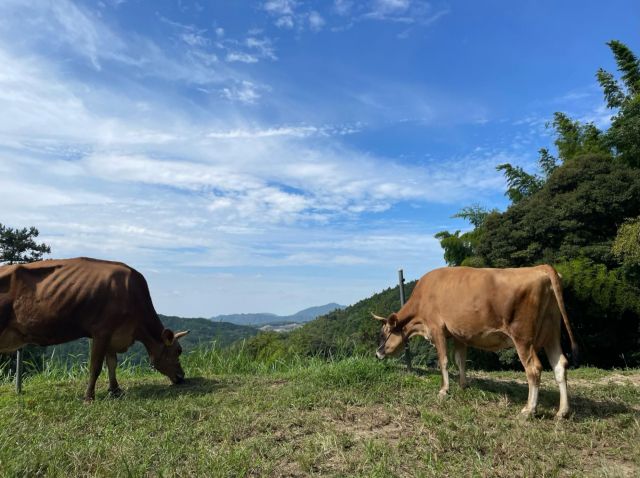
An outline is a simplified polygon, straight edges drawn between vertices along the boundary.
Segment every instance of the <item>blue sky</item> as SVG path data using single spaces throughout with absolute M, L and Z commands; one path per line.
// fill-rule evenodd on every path
M 264 311 L 287 314 L 302 308 L 332 301 L 349 304 L 395 283 L 400 266 L 411 279 L 444 264 L 435 232 L 468 228 L 467 223 L 450 217 L 464 205 L 505 208 L 504 180 L 494 167 L 507 161 L 534 170 L 538 149 L 553 143 L 545 124 L 556 110 L 606 128 L 609 117 L 594 77 L 597 68 L 616 69 L 605 41 L 619 39 L 640 53 L 640 3 L 620 0 L 613 8 L 596 1 L 430 2 L 415 0 L 316 1 L 273 0 L 212 2 L 117 0 L 92 2 L 3 0 L 0 11 L 0 222 L 10 226 L 36 225 L 56 257 L 90 256 L 124 261 L 146 274 L 157 309 L 162 313 L 195 316 Z

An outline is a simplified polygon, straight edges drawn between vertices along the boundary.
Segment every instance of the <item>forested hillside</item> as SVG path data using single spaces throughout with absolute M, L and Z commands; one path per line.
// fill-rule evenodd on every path
M 192 351 L 200 345 L 215 342 L 217 346 L 224 348 L 235 342 L 258 334 L 258 329 L 251 327 L 221 322 L 215 322 L 202 318 L 188 318 L 159 315 L 160 319 L 165 327 L 175 331 L 190 330 L 189 334 L 181 339 L 181 343 L 185 352 Z M 46 367 L 46 363 L 53 360 L 59 363 L 76 364 L 84 363 L 88 360 L 89 344 L 89 339 L 81 339 L 59 345 L 46 347 L 28 346 L 24 348 L 24 356 L 27 372 L 38 371 Z M 119 355 L 119 360 L 136 364 L 147 362 L 147 353 L 142 344 L 137 341 L 126 353 Z M 0 371 L 8 366 L 14 356 L 0 355 Z

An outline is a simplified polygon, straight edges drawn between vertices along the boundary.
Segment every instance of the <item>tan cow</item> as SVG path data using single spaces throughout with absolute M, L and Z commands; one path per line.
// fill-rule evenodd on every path
M 573 358 L 577 359 L 577 347 L 565 310 L 558 273 L 549 264 L 534 267 L 501 269 L 450 267 L 433 270 L 420 279 L 407 303 L 397 312 L 386 318 L 374 316 L 383 323 L 377 355 L 380 359 L 395 352 L 413 335 L 421 335 L 432 342 L 437 350 L 442 376 L 441 396 L 446 395 L 449 388 L 446 339 L 453 338 L 455 359 L 460 372 L 460 387 L 466 386 L 465 365 L 467 346 L 493 351 L 514 346 L 526 371 L 529 387 L 528 401 L 521 414 L 528 416 L 535 414 L 542 366 L 536 353 L 544 347 L 560 390 L 560 404 L 556 417 L 563 418 L 569 413 L 566 380 L 566 368 L 568 364 L 560 345 L 561 320 L 564 321 L 572 346 Z
M 179 360 L 182 349 L 177 340 L 188 332 L 175 333 L 164 328 L 154 309 L 146 281 L 140 273 L 124 264 L 85 258 L 63 260 L 48 260 L 27 264 L 0 266 L 0 353 L 12 352 L 26 344 L 54 345 L 85 337 L 92 338 L 89 382 L 85 396 L 86 401 L 94 400 L 95 384 L 105 360 L 109 375 L 109 391 L 115 395 L 121 393 L 116 378 L 117 353 L 125 352 L 135 340 L 142 342 L 149 354 L 152 365 L 176 384 L 184 381 L 184 373 Z

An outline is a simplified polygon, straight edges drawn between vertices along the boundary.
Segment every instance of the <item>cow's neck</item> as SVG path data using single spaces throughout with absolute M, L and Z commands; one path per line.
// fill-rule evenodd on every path
M 149 320 L 142 322 L 136 331 L 136 335 L 135 339 L 141 342 L 145 347 L 149 355 L 155 355 L 159 347 L 163 346 L 161 335 L 164 328 L 158 317 L 153 320 Z
M 414 316 L 405 323 L 402 328 L 404 336 L 408 339 L 416 335 L 422 336 L 430 340 L 430 333 L 428 328 L 424 321 L 418 317 Z
M 417 302 L 410 298 L 407 302 L 397 313 L 398 320 L 402 326 L 403 335 L 408 339 L 415 335 L 420 335 L 429 338 L 430 336 L 427 326 L 417 313 Z

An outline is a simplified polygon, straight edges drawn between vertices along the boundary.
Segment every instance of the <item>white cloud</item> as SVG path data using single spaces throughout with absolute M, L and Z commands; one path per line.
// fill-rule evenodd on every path
M 249 81 L 242 81 L 234 85 L 223 88 L 221 92 L 222 97 L 232 101 L 236 101 L 247 104 L 254 104 L 261 97 L 260 88 L 255 84 Z
M 264 3 L 263 8 L 271 14 L 278 15 L 290 15 L 293 13 L 297 3 L 293 0 L 269 0 Z
M 325 24 L 325 20 L 324 19 L 318 12 L 314 11 L 313 11 L 309 13 L 309 17 L 308 18 L 310 27 L 312 31 L 319 31 L 323 28 Z
M 361 125 L 356 124 L 352 125 L 347 125 L 315 126 L 311 125 L 291 126 L 283 126 L 267 128 L 250 128 L 226 130 L 212 131 L 206 137 L 219 139 L 242 138 L 264 138 L 280 136 L 287 136 L 301 138 L 316 136 L 326 137 L 331 136 L 338 136 L 352 134 L 360 131 Z
M 353 1 L 349 0 L 334 0 L 334 4 L 333 8 L 335 12 L 339 15 L 344 16 L 348 15 L 351 11 L 353 7 Z
M 258 58 L 254 56 L 247 53 L 239 52 L 229 52 L 226 57 L 226 61 L 231 62 L 255 63 L 259 62 Z
M 362 15 L 361 19 L 387 21 L 412 25 L 426 26 L 435 22 L 445 15 L 449 13 L 449 9 L 434 10 L 432 4 L 423 0 L 372 0 L 369 5 L 367 11 Z M 406 31 L 401 35 L 406 37 L 408 32 Z
M 202 47 L 209 45 L 209 40 L 200 34 L 191 32 L 180 35 L 184 42 L 191 46 L 195 46 Z
M 33 39 L 43 44 L 63 46 L 72 50 L 82 57 L 88 59 L 94 68 L 98 70 L 102 68 L 102 60 L 112 60 L 129 61 L 124 52 L 126 46 L 117 35 L 99 21 L 95 14 L 67 0 L 61 0 L 53 2 L 8 0 L 0 7 L 0 11 L 5 19 L 12 18 L 11 22 L 5 21 L 0 23 L 0 27 L 6 34 L 17 35 L 25 39 L 30 39 L 25 34 L 25 27 L 29 28 L 29 33 L 34 35 Z
M 249 36 L 245 41 L 246 46 L 250 49 L 256 52 L 260 57 L 269 59 L 274 60 L 278 60 L 273 46 L 271 40 L 265 37 L 259 38 L 253 36 Z
M 294 21 L 293 17 L 289 15 L 285 15 L 278 18 L 275 23 L 276 25 L 277 26 L 281 28 L 290 29 L 294 27 Z

